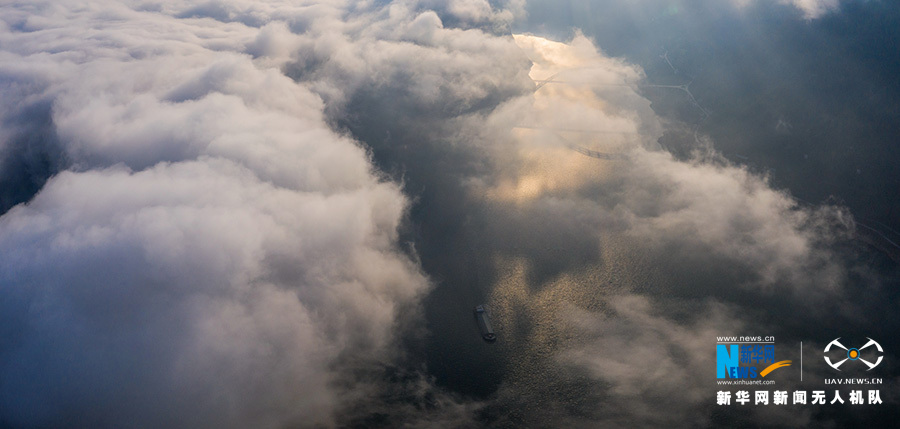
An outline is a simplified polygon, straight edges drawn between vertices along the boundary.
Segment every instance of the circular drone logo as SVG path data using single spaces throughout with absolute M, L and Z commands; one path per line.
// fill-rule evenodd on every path
M 883 350 L 879 343 L 867 337 L 869 341 L 861 347 L 857 348 L 847 348 L 838 341 L 840 336 L 829 343 L 823 351 L 827 354 L 831 349 L 833 345 L 847 351 L 846 357 L 842 360 L 833 363 L 828 356 L 824 356 L 826 363 L 833 368 L 840 371 L 839 367 L 849 360 L 852 361 L 859 361 L 865 364 L 869 367 L 867 371 L 871 370 L 880 364 L 883 358 L 880 354 L 874 364 L 860 357 L 860 351 L 874 345 L 879 353 L 883 353 Z

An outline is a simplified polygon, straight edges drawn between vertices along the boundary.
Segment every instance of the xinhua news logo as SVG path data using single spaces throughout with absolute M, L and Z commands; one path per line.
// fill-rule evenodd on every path
M 779 368 L 791 365 L 791 360 L 775 361 L 775 350 L 774 337 L 718 337 L 716 349 L 716 368 L 717 378 L 742 379 L 751 379 L 764 378 L 773 371 Z

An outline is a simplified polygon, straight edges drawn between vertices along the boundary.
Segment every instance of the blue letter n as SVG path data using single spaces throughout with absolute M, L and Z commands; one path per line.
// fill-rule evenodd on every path
M 739 358 L 738 345 L 733 344 L 729 346 L 723 345 L 717 345 L 716 354 L 717 378 L 729 378 L 729 367 L 739 367 Z M 730 347 L 730 355 L 729 351 L 728 347 Z

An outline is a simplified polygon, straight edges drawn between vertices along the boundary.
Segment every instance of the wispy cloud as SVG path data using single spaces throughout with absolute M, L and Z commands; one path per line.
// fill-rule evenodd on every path
M 777 0 L 781 4 L 792 5 L 801 11 L 806 19 L 817 19 L 828 13 L 838 10 L 840 6 L 840 0 Z M 743 7 L 758 0 L 732 0 L 733 3 L 739 7 Z

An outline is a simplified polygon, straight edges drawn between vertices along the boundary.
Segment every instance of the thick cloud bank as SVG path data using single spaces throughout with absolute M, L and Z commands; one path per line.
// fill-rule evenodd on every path
M 34 144 L 52 147 L 56 162 L 71 166 L 50 179 L 29 204 L 15 207 L 0 218 L 0 327 L 0 423 L 15 425 L 239 427 L 332 424 L 336 405 L 365 394 L 360 385 L 339 389 L 349 370 L 389 359 L 402 313 L 411 314 L 427 283 L 416 266 L 395 248 L 396 229 L 408 204 L 397 185 L 384 181 L 372 170 L 364 148 L 326 126 L 321 98 L 279 72 L 296 42 L 284 21 L 274 22 L 278 5 L 209 3 L 193 9 L 177 4 L 30 2 L 2 6 L 0 67 L 4 123 L 38 123 L 54 136 Z M 17 157 L 13 136 L 3 128 L 5 157 Z

